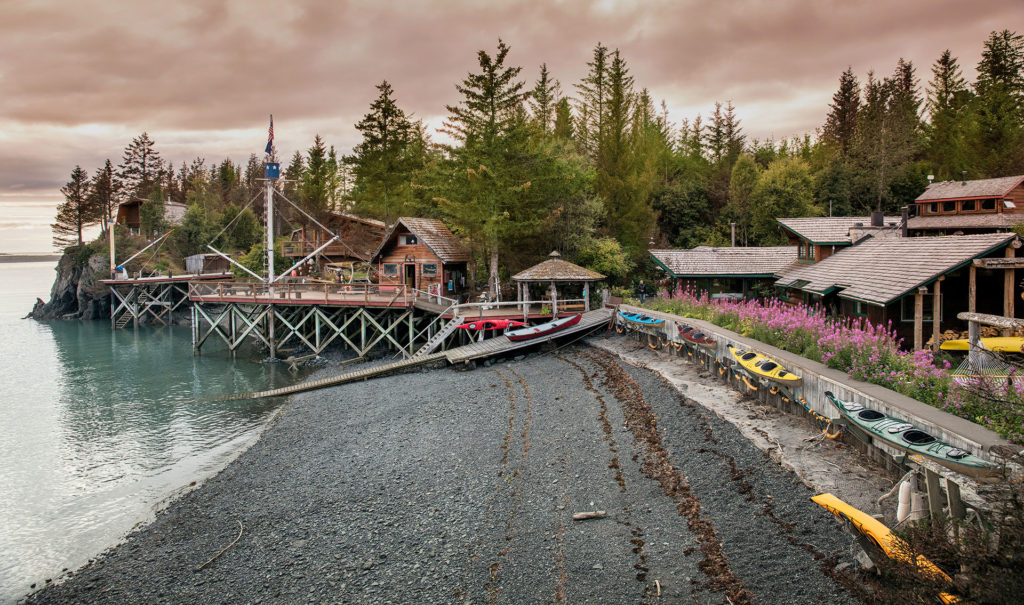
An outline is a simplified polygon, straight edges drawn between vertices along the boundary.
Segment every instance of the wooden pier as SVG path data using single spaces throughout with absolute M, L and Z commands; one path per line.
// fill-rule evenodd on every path
M 211 273 L 209 274 L 184 274 L 177 276 L 154 276 L 122 279 L 100 280 L 111 290 L 111 326 L 115 329 L 125 329 L 129 323 L 135 329 L 142 323 L 155 323 L 166 326 L 172 312 L 189 303 L 189 291 L 192 284 L 207 281 L 222 281 L 231 277 L 230 273 Z

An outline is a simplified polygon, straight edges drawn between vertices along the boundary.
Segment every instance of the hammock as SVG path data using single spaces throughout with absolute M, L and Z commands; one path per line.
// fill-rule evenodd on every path
M 974 384 L 982 380 L 994 382 L 998 381 L 1003 382 L 1011 381 L 1018 386 L 1024 384 L 1024 375 L 1018 374 L 1014 367 L 1000 358 L 997 354 L 979 344 L 974 346 L 972 350 L 956 368 L 951 375 L 955 383 L 963 385 Z

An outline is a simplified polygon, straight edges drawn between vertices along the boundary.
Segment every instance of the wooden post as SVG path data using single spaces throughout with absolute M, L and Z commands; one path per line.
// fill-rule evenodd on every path
M 976 284 L 977 278 L 976 280 L 977 267 L 971 264 L 969 270 L 969 287 L 968 312 L 973 313 L 977 312 L 976 305 L 977 289 Z
M 940 484 L 940 479 L 939 475 L 929 469 L 925 469 L 925 473 L 928 503 L 930 516 L 934 519 L 940 517 L 943 512 L 943 501 Z
M 1014 315 L 1014 287 L 1015 271 L 1009 268 L 1004 270 L 1004 305 L 1003 315 L 1012 318 Z M 1012 245 L 1008 245 L 1005 250 L 1005 258 L 1015 258 L 1015 249 Z M 1008 329 L 1002 329 L 1002 336 L 1010 336 L 1013 332 Z
M 919 287 L 915 293 L 914 322 L 914 350 L 919 350 L 923 348 L 923 295 L 927 288 Z
M 933 352 L 939 351 L 939 341 L 941 321 L 941 283 L 944 279 L 944 276 L 940 276 L 935 282 L 933 291 L 932 312 L 933 317 L 932 324 L 932 344 L 931 348 Z
M 947 501 L 950 517 L 957 520 L 965 519 L 966 513 L 965 508 L 961 498 L 959 485 L 955 482 L 947 478 L 946 483 Z

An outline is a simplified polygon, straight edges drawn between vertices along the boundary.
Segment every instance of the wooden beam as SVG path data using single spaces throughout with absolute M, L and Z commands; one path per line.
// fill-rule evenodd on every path
M 933 290 L 932 305 L 932 344 L 931 348 L 933 352 L 939 351 L 939 340 L 941 320 L 941 282 L 945 278 L 941 277 L 935 281 Z
M 1024 319 L 1017 319 L 996 315 L 967 312 L 961 312 L 956 315 L 959 320 L 994 326 L 1000 328 L 1024 328 Z
M 1009 268 L 1004 273 L 1004 304 L 1003 315 L 1011 318 L 1015 316 L 1014 305 L 1014 286 L 1015 272 L 1013 268 Z M 1015 249 L 1011 246 L 1007 246 L 1005 250 L 1005 260 L 1015 259 Z M 1005 329 L 1002 336 L 1011 336 L 1010 329 Z
M 988 269 L 1024 269 L 1024 257 L 1009 256 L 1005 258 L 985 258 L 973 260 L 972 266 Z M 1008 253 L 1013 250 L 1010 246 L 1006 249 Z
M 977 309 L 976 310 L 977 287 L 976 283 L 977 281 L 976 276 L 977 270 L 976 266 L 972 264 L 969 270 L 969 288 L 968 313 L 975 313 Z
M 921 350 L 923 347 L 923 291 L 927 288 L 918 288 L 914 295 L 915 297 L 914 326 L 914 350 Z

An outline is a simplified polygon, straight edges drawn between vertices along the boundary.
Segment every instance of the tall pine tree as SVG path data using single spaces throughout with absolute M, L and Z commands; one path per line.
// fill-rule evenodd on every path
M 856 126 L 857 114 L 860 108 L 860 86 L 850 67 L 840 75 L 840 87 L 833 96 L 833 100 L 822 132 L 823 138 L 838 151 L 841 157 L 846 157 L 853 142 Z
M 71 180 L 60 189 L 66 200 L 58 206 L 55 224 L 51 225 L 53 236 L 53 244 L 55 248 L 62 249 L 75 245 L 83 245 L 82 231 L 85 227 L 96 222 L 98 218 L 98 208 L 91 205 L 89 199 L 89 176 L 80 166 L 76 166 L 71 173 Z
M 118 175 L 127 196 L 137 198 L 148 198 L 152 191 L 159 188 L 163 169 L 163 161 L 155 147 L 155 142 L 149 137 L 147 132 L 143 132 L 130 143 L 124 151 L 121 163 L 118 170 Z

